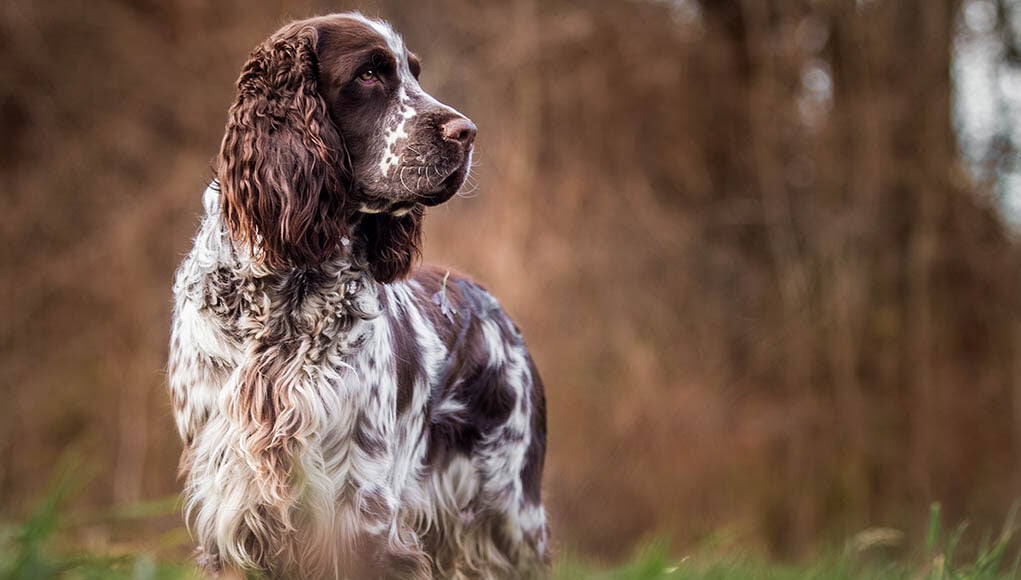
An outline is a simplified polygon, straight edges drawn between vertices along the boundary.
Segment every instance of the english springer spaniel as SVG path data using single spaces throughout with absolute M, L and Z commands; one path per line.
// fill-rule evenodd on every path
M 418 82 L 420 62 L 386 23 L 351 13 L 308 19 L 286 25 L 253 51 L 241 72 L 216 167 L 217 177 L 202 197 L 205 213 L 192 250 L 177 272 L 168 379 L 177 426 L 184 445 L 180 469 L 186 480 L 186 517 L 206 569 L 252 571 L 277 578 L 543 578 L 548 568 L 546 518 L 540 496 L 546 439 L 544 387 L 518 329 L 486 290 L 465 278 L 437 268 L 411 269 L 419 250 L 424 209 L 446 201 L 458 191 L 468 174 L 476 127 L 469 119 L 425 93 Z

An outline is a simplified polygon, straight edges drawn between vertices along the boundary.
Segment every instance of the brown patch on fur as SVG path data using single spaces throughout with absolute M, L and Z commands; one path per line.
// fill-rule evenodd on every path
M 387 442 L 376 436 L 375 432 L 368 428 L 368 421 L 364 413 L 359 413 L 358 417 L 356 420 L 353 436 L 356 446 L 369 457 L 373 458 L 377 458 L 384 454 L 387 449 Z
M 416 206 L 405 216 L 396 216 L 388 214 L 376 214 L 364 216 L 357 230 L 364 245 L 369 266 L 374 278 L 381 283 L 387 283 L 407 277 L 413 265 L 421 256 L 422 221 L 425 209 L 421 206 Z
M 422 368 L 421 349 L 416 337 L 416 333 L 410 322 L 408 307 L 414 308 L 414 305 L 408 305 L 398 302 L 389 310 L 388 320 L 393 348 L 393 355 L 397 386 L 396 409 L 398 416 L 402 415 L 408 408 L 413 398 L 415 385 L 418 381 L 420 372 Z
M 530 430 L 532 437 L 526 453 L 525 462 L 520 475 L 521 482 L 525 497 L 532 505 L 541 505 L 541 489 L 547 434 L 547 420 L 546 403 L 543 385 L 537 369 L 530 355 L 528 359 L 529 371 L 532 381 L 531 392 L 531 399 L 532 409 Z

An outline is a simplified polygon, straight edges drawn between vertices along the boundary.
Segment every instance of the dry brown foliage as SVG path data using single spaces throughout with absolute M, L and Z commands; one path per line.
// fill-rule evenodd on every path
M 689 2 L 617 1 L 436 2 L 361 4 L 358 8 L 392 20 L 423 59 L 423 86 L 470 115 L 480 128 L 472 193 L 431 211 L 426 221 L 426 258 L 472 274 L 500 296 L 527 335 L 549 388 L 550 436 L 546 490 L 558 542 L 598 554 L 616 556 L 645 534 L 666 530 L 687 544 L 723 528 L 787 557 L 871 524 L 916 526 L 932 499 L 979 522 L 999 522 L 1021 479 L 1018 294 L 1015 244 L 989 200 L 962 169 L 950 119 L 950 60 L 957 6 L 955 0 L 702 0 L 695 14 Z M 172 271 L 189 246 L 237 73 L 249 50 L 291 17 L 354 7 L 329 3 L 67 0 L 48 2 L 11 1 L 0 6 L 0 266 L 0 514 L 21 513 L 64 448 L 79 448 L 102 472 L 84 502 L 103 505 L 174 493 L 178 448 L 163 384 Z M 806 94 L 804 70 L 824 66 L 834 82 L 831 97 Z

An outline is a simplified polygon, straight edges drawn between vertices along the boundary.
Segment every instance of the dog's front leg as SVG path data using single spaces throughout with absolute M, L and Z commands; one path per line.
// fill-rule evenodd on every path
M 347 574 L 347 578 L 358 579 L 415 580 L 426 580 L 432 578 L 429 558 L 422 548 L 417 535 L 405 524 L 399 524 L 395 522 L 392 529 L 379 533 L 362 533 L 352 547 L 353 551 Z

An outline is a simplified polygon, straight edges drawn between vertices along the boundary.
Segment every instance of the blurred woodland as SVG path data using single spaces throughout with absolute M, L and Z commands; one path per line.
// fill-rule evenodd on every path
M 179 446 L 164 385 L 172 272 L 190 246 L 238 72 L 250 49 L 290 18 L 355 8 L 390 20 L 423 59 L 423 87 L 473 118 L 480 128 L 471 192 L 429 212 L 425 259 L 469 273 L 493 291 L 520 323 L 548 385 L 551 439 L 545 489 L 558 544 L 612 560 L 651 534 L 667 533 L 682 547 L 725 534 L 780 558 L 797 558 L 869 526 L 921 527 L 929 501 L 942 501 L 949 520 L 997 526 L 1021 488 L 1021 298 L 1018 239 L 999 208 L 995 180 L 965 163 L 955 130 L 952 60 L 963 35 L 960 0 L 533 0 L 481 3 L 464 0 L 360 3 L 167 0 L 8 0 L 0 5 L 0 452 L 0 516 L 18 516 L 37 497 L 61 454 L 73 449 L 93 468 L 96 477 L 79 502 L 93 508 L 176 494 Z M 989 0 L 1006 59 L 1016 59 L 1012 1 Z M 127 532 L 99 525 L 87 529 L 90 542 L 113 542 Z M 1012 158 L 1012 143 L 1003 139 L 996 160 Z

